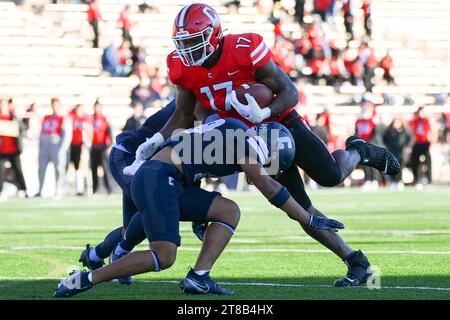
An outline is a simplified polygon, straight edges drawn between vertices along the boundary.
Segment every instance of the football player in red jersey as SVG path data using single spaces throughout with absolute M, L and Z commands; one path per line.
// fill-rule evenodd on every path
M 80 196 L 84 194 L 84 176 L 82 170 L 80 170 L 80 164 L 83 144 L 87 145 L 87 133 L 88 129 L 87 125 L 88 119 L 87 115 L 84 113 L 84 109 L 81 104 L 77 104 L 72 110 L 69 115 L 72 120 L 72 139 L 70 147 L 70 156 L 68 164 L 73 163 L 75 171 L 75 176 L 77 195 Z
M 331 187 L 340 184 L 354 169 L 360 163 L 371 166 L 390 174 L 397 174 L 400 166 L 394 156 L 384 149 L 367 143 L 353 136 L 347 140 L 347 150 L 336 150 L 331 154 L 321 140 L 314 135 L 294 109 L 298 102 L 298 93 L 296 87 L 289 78 L 271 59 L 271 51 L 259 34 L 250 33 L 223 35 L 218 14 L 214 9 L 205 4 L 194 3 L 183 7 L 175 19 L 172 38 L 177 49 L 167 56 L 167 62 L 170 81 L 177 86 L 176 110 L 162 130 L 138 148 L 135 163 L 132 167 L 136 169 L 143 160 L 148 159 L 174 130 L 189 127 L 193 119 L 193 113 L 197 100 L 206 108 L 213 110 L 221 117 L 234 117 L 242 120 L 250 126 L 266 121 L 277 121 L 289 128 L 296 142 L 296 163 L 313 179 L 321 185 Z M 342 258 L 349 268 L 347 276 L 337 281 L 335 286 L 354 286 L 365 282 L 370 275 L 368 260 L 361 251 L 354 251 L 334 232 L 313 230 L 306 225 L 302 225 L 307 233 Z M 312 204 L 305 191 L 303 182 L 295 164 L 283 173 L 279 180 L 291 193 L 297 202 L 311 214 L 322 215 Z M 248 105 L 240 104 L 233 90 L 242 84 L 251 82 L 263 83 L 273 91 L 275 97 L 269 105 L 261 109 L 252 96 L 246 95 Z

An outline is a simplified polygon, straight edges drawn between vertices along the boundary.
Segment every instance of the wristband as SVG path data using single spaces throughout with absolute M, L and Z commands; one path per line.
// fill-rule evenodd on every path
M 271 203 L 273 205 L 279 208 L 283 206 L 291 196 L 289 192 L 286 188 L 287 187 L 282 186 L 278 192 L 274 197 L 269 200 Z
M 160 132 L 157 132 L 152 138 L 157 146 L 159 146 L 164 143 L 165 140 L 163 136 Z

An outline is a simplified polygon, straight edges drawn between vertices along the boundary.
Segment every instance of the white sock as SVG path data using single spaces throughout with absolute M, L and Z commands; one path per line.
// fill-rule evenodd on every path
M 95 249 L 95 247 L 91 247 L 93 248 L 90 248 L 89 253 L 89 259 L 93 261 L 98 262 L 102 261 L 104 259 L 99 258 L 96 254 Z
M 197 275 L 201 276 L 209 272 L 211 270 L 194 270 L 194 271 Z
M 118 255 L 127 254 L 130 252 L 128 251 L 123 249 L 120 245 L 119 243 L 114 251 L 115 254 Z
M 88 276 L 88 280 L 92 283 L 92 272 L 89 272 Z
M 82 194 L 84 191 L 84 182 L 83 175 L 79 172 L 78 171 L 75 173 L 76 181 L 76 185 L 77 193 Z

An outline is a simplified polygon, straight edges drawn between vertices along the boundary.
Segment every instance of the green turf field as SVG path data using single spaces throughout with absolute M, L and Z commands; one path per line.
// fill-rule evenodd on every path
M 347 228 L 341 233 L 354 249 L 362 249 L 381 273 L 381 289 L 356 288 L 338 289 L 330 287 L 334 280 L 346 273 L 346 267 L 340 260 L 307 236 L 294 221 L 289 220 L 282 212 L 269 205 L 265 199 L 255 194 L 230 194 L 241 205 L 242 219 L 234 238 L 212 271 L 213 278 L 234 290 L 236 294 L 226 299 L 450 299 L 450 188 L 432 187 L 421 191 L 411 190 L 400 192 L 381 191 L 376 193 L 363 193 L 357 190 L 336 189 L 311 193 L 315 205 L 330 216 L 344 222 Z M 52 291 L 69 270 L 79 267 L 78 257 L 86 242 L 96 244 L 110 230 L 121 223 L 120 196 L 105 197 L 93 199 L 75 198 L 59 201 L 45 199 L 24 201 L 16 200 L 0 204 L 0 299 L 51 299 Z M 155 274 L 146 274 L 136 277 L 137 281 L 128 287 L 115 283 L 104 284 L 71 299 L 217 299 L 217 296 L 187 296 L 181 293 L 177 283 L 194 263 L 200 244 L 190 230 L 190 223 L 181 223 L 182 244 L 176 263 L 171 269 Z

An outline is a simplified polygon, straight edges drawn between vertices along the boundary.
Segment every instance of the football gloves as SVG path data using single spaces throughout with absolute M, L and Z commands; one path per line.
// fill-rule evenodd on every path
M 144 161 L 151 157 L 156 151 L 164 142 L 164 138 L 161 133 L 159 133 L 159 132 L 155 134 L 145 142 L 141 144 L 138 148 L 136 152 L 136 160 L 139 160 Z
M 344 225 L 340 222 L 332 219 L 329 219 L 325 217 L 313 215 L 310 215 L 310 217 L 309 226 L 316 229 L 322 229 L 331 231 L 336 232 L 338 232 L 338 229 L 344 229 Z
M 234 109 L 243 117 L 249 121 L 255 124 L 259 124 L 260 123 L 271 116 L 271 109 L 266 107 L 261 109 L 254 97 L 248 93 L 245 93 L 245 97 L 247 101 L 247 105 L 243 104 L 237 99 L 236 92 L 233 90 L 231 93 L 231 97 L 230 102 Z

